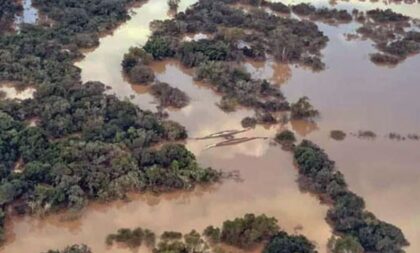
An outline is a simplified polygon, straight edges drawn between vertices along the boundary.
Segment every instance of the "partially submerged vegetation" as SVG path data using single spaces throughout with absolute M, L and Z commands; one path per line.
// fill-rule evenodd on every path
M 374 41 L 376 48 L 381 52 L 371 54 L 370 59 L 371 57 L 372 62 L 382 65 L 396 65 L 411 55 L 420 53 L 420 32 L 414 30 L 410 17 L 394 12 L 390 9 L 382 10 L 376 9 L 365 12 L 366 14 L 356 12 L 357 20 L 363 24 L 357 31 L 360 34 L 365 38 L 368 38 Z
M 281 2 L 275 2 L 263 0 L 261 2 L 261 6 L 266 7 L 272 10 L 273 11 L 283 14 L 290 14 L 291 12 L 291 11 L 290 7 L 286 5 Z
M 180 2 L 180 0 L 168 0 L 167 2 L 170 9 L 170 10 L 175 11 L 177 10 Z
M 265 58 L 265 54 L 272 54 L 278 61 L 303 63 L 304 57 L 319 57 L 320 51 L 329 39 L 320 32 L 315 24 L 309 21 L 301 21 L 291 18 L 284 18 L 268 14 L 262 10 L 253 10 L 247 13 L 229 5 L 240 1 L 217 1 L 201 0 L 185 11 L 176 15 L 174 19 L 162 21 L 154 21 L 152 25 L 153 34 L 146 44 L 144 49 L 158 59 L 175 56 L 188 66 L 195 66 L 202 61 L 228 61 L 239 60 L 245 57 L 258 58 Z M 194 34 L 198 33 L 213 34 L 213 38 L 209 40 L 195 41 L 181 41 L 185 34 Z
M 119 100 L 116 96 L 105 94 L 105 84 L 97 82 L 82 83 L 79 69 L 72 64 L 82 56 L 80 49 L 97 45 L 100 32 L 107 32 L 129 18 L 126 7 L 137 0 L 107 1 L 60 1 L 34 0 L 40 11 L 52 20 L 51 26 L 31 25 L 22 25 L 19 33 L 0 36 L 0 81 L 12 82 L 18 87 L 32 86 L 37 90 L 33 98 L 21 101 L 6 99 L 0 100 L 0 239 L 4 240 L 4 220 L 7 210 L 21 214 L 28 213 L 46 213 L 64 208 L 76 210 L 83 208 L 89 200 L 108 200 L 125 197 L 128 191 L 167 191 L 177 189 L 190 189 L 199 183 L 208 183 L 217 181 L 221 175 L 216 170 L 199 166 L 194 156 L 183 145 L 169 143 L 185 139 L 187 135 L 185 128 L 174 122 L 164 120 L 154 113 L 142 110 L 130 102 Z M 27 125 L 33 117 L 37 119 L 37 126 Z M 157 148 L 158 143 L 164 143 Z
M 122 66 L 124 74 L 128 77 L 129 81 L 134 84 L 147 84 L 154 81 L 155 77 L 153 71 L 149 65 L 153 59 L 151 55 L 150 55 L 142 49 L 137 47 L 130 48 L 128 53 L 125 54 L 122 62 Z
M 247 58 L 264 59 L 267 54 L 273 55 L 277 60 L 285 62 L 294 62 L 310 66 L 315 70 L 321 70 L 324 66 L 319 57 L 321 49 L 326 45 L 328 38 L 321 33 L 315 24 L 309 21 L 301 21 L 289 17 L 285 18 L 272 15 L 256 9 L 247 13 L 230 5 L 241 1 L 217 1 L 201 0 L 184 12 L 178 13 L 173 19 L 161 21 L 153 21 L 151 25 L 153 33 L 143 48 L 142 55 L 150 55 L 156 60 L 167 58 L 176 58 L 185 66 L 195 68 L 195 79 L 206 82 L 215 90 L 223 95 L 218 105 L 223 110 L 229 112 L 234 111 L 240 106 L 255 110 L 255 117 L 243 120 L 244 127 L 253 127 L 257 124 L 276 124 L 280 121 L 278 113 L 290 111 L 290 106 L 277 86 L 265 80 L 252 79 L 251 74 L 237 63 Z M 301 98 L 295 105 L 291 113 L 293 118 L 298 117 L 302 119 L 313 118 L 317 113 L 309 103 L 308 98 Z M 185 41 L 184 36 L 198 33 L 208 34 L 207 39 Z M 261 4 L 273 8 L 280 8 L 279 4 L 273 5 L 267 2 L 257 2 L 244 2 L 253 6 Z M 125 57 L 131 58 L 133 48 Z M 123 61 L 123 69 L 126 64 L 127 60 Z M 178 89 L 177 94 L 181 94 Z
M 204 81 L 213 86 L 215 90 L 225 95 L 222 98 L 220 105 L 221 108 L 228 111 L 233 111 L 237 106 L 241 105 L 247 107 L 253 108 L 257 111 L 272 112 L 289 110 L 289 105 L 282 94 L 279 89 L 275 87 L 266 80 L 256 80 L 252 79 L 250 74 L 243 68 L 239 67 L 235 67 L 228 63 L 211 61 L 203 64 L 196 70 L 196 79 Z
M 345 10 L 338 10 L 334 8 L 325 8 L 327 7 L 317 8 L 311 4 L 305 3 L 301 3 L 292 6 L 291 8 L 294 13 L 301 16 L 305 16 L 312 20 L 323 21 L 323 22 L 334 23 L 338 22 L 339 23 L 347 23 L 352 21 L 353 19 L 352 15 Z
M 160 105 L 163 107 L 168 107 L 181 108 L 186 106 L 189 102 L 189 98 L 184 92 L 177 88 L 171 87 L 168 83 L 158 82 L 151 86 L 151 94 L 156 97 L 159 101 Z
M 132 230 L 125 228 L 120 229 L 114 234 L 109 234 L 106 239 L 106 244 L 111 246 L 115 243 L 121 244 L 129 248 L 137 248 L 144 244 L 148 247 L 153 247 L 156 242 L 156 237 L 155 233 L 148 229 L 142 229 L 140 226 Z
M 329 249 L 331 253 L 347 253 L 345 252 L 354 253 L 363 253 L 365 252 L 363 248 L 360 244 L 357 239 L 352 236 L 347 235 L 340 238 L 341 237 L 332 236 L 328 242 L 328 249 Z
M 374 139 L 377 137 L 376 133 L 372 132 L 374 131 L 368 130 L 359 130 L 357 134 L 356 134 L 359 138 Z
M 344 132 L 340 130 L 332 130 L 330 133 L 330 137 L 335 140 L 340 141 L 344 140 L 346 138 L 347 134 Z
M 242 217 L 231 220 L 226 220 L 223 224 L 221 228 L 209 226 L 204 230 L 202 234 L 194 230 L 185 234 L 173 231 L 165 231 L 157 238 L 153 232 L 147 229 L 143 229 L 139 227 L 134 229 L 119 229 L 116 234 L 110 234 L 106 240 L 108 246 L 117 241 L 120 245 L 135 249 L 141 246 L 143 242 L 156 253 L 171 252 L 178 253 L 193 252 L 197 253 L 214 252 L 224 252 L 222 244 L 227 245 L 246 250 L 253 249 L 258 246 L 264 246 L 263 253 L 290 253 L 294 252 L 311 253 L 316 253 L 314 245 L 302 235 L 289 235 L 280 229 L 275 218 L 264 215 L 247 214 Z
M 294 119 L 310 119 L 315 117 L 319 115 L 319 112 L 310 104 L 309 99 L 307 96 L 300 98 L 297 102 L 292 104 L 291 107 L 291 117 Z
M 306 189 L 321 196 L 328 201 L 332 205 L 327 214 L 327 219 L 334 229 L 335 232 L 341 235 L 350 236 L 354 237 L 366 252 L 404 252 L 403 247 L 410 245 L 400 229 L 393 225 L 380 220 L 374 216 L 374 214 L 365 210 L 365 203 L 363 199 L 349 190 L 342 174 L 336 168 L 334 162 L 330 160 L 326 153 L 316 145 L 308 140 L 304 140 L 298 145 L 294 151 L 295 160 L 299 170 L 299 174 L 303 177 L 303 181 Z
M 297 140 L 294 133 L 292 131 L 288 130 L 284 130 L 281 132 L 276 134 L 275 138 L 274 139 L 278 144 L 282 145 L 282 148 L 287 150 L 291 150 L 294 148 L 294 144 Z
M 69 246 L 62 250 L 50 250 L 43 253 L 92 253 L 91 249 L 87 246 L 82 244 L 83 245 L 79 245 L 75 244 L 76 245 Z
M 242 218 L 237 218 L 233 220 L 228 220 L 224 222 L 222 227 L 220 230 L 220 241 L 229 245 L 235 246 L 241 248 L 248 249 L 254 247 L 263 242 L 271 239 L 279 231 L 279 227 L 275 218 L 262 215 L 257 216 L 253 214 L 247 214 Z

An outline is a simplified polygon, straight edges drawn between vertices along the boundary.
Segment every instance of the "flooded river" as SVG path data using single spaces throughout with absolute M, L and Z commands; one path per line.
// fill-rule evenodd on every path
M 390 140 L 384 136 L 391 132 L 403 134 L 420 134 L 420 101 L 417 97 L 420 91 L 419 56 L 409 58 L 394 68 L 375 66 L 369 59 L 369 54 L 375 51 L 371 41 L 346 41 L 344 34 L 355 31 L 357 24 L 334 26 L 319 24 L 320 29 L 331 38 L 323 53 L 327 69 L 317 74 L 299 67 L 267 62 L 250 62 L 244 65 L 257 77 L 266 78 L 279 84 L 289 101 L 295 101 L 303 95 L 308 96 L 321 115 L 314 125 L 296 120 L 285 125 L 268 128 L 261 127 L 235 135 L 244 142 L 231 146 L 222 138 L 196 139 L 218 132 L 228 130 L 242 130 L 240 122 L 243 117 L 252 115 L 251 111 L 241 110 L 231 113 L 224 113 L 215 105 L 221 98 L 204 84 L 194 82 L 191 70 L 185 69 L 173 60 L 153 63 L 157 78 L 183 90 L 191 97 L 191 103 L 182 110 L 170 110 L 170 118 L 181 123 L 187 128 L 190 138 L 185 145 L 197 156 L 200 163 L 227 171 L 236 170 L 240 175 L 240 180 L 229 180 L 209 188 L 200 188 L 190 192 L 180 192 L 158 196 L 148 195 L 134 195 L 129 202 L 116 202 L 109 204 L 92 203 L 77 220 L 63 221 L 63 215 L 54 215 L 43 219 L 32 217 L 15 218 L 8 225 L 11 239 L 0 251 L 5 253 L 38 252 L 75 243 L 86 243 L 92 247 L 93 252 L 132 252 L 127 249 L 105 247 L 105 236 L 121 227 L 145 227 L 156 231 L 173 230 L 187 232 L 192 229 L 201 230 L 208 225 L 220 225 L 222 221 L 252 212 L 259 214 L 264 213 L 277 218 L 281 227 L 290 232 L 302 233 L 315 242 L 321 253 L 326 253 L 326 243 L 331 234 L 331 229 L 324 219 L 328 207 L 320 204 L 316 197 L 300 191 L 296 182 L 297 172 L 293 166 L 292 156 L 263 137 L 271 137 L 283 128 L 294 130 L 300 137 L 311 139 L 325 149 L 344 174 L 352 190 L 364 198 L 368 208 L 380 218 L 401 228 L 411 243 L 407 253 L 420 253 L 420 203 L 418 197 L 420 190 L 420 141 L 407 140 L 403 141 Z M 98 48 L 86 54 L 86 58 L 77 64 L 82 70 L 83 81 L 98 80 L 112 87 L 110 92 L 131 100 L 142 108 L 155 110 L 156 104 L 145 88 L 128 84 L 122 76 L 120 64 L 129 47 L 144 44 L 150 34 L 149 21 L 168 17 L 166 0 L 152 0 L 133 10 L 132 19 L 102 39 Z M 408 15 L 420 18 L 420 4 L 386 4 L 382 2 L 336 1 L 336 8 L 355 8 L 364 9 L 389 7 Z M 373 140 L 360 139 L 350 135 L 343 141 L 335 141 L 329 137 L 330 131 L 337 129 L 349 133 L 370 129 L 379 136 Z M 181 1 L 181 10 L 195 1 Z M 328 1 L 313 1 L 320 5 L 326 5 Z

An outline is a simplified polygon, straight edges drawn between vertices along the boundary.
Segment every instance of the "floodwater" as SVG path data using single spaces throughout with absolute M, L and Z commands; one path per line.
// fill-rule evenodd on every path
M 23 12 L 16 16 L 15 20 L 15 24 L 18 25 L 23 23 L 28 24 L 34 24 L 37 22 L 38 18 L 38 11 L 32 4 L 32 0 L 22 0 L 23 10 Z
M 165 230 L 174 230 L 186 232 L 192 229 L 201 230 L 208 225 L 221 225 L 222 221 L 249 213 L 263 213 L 278 218 L 280 226 L 290 233 L 302 233 L 315 242 L 320 252 L 325 253 L 326 243 L 332 231 L 324 219 L 328 208 L 310 194 L 300 192 L 296 182 L 297 176 L 291 155 L 263 137 L 273 137 L 276 132 L 284 128 L 292 129 L 302 138 L 308 138 L 323 147 L 345 175 L 351 189 L 366 200 L 367 207 L 381 219 L 399 226 L 411 242 L 408 253 L 420 253 L 420 204 L 417 200 L 420 189 L 420 158 L 419 153 L 420 141 L 394 141 L 383 136 L 393 131 L 402 134 L 420 133 L 420 100 L 416 98 L 420 91 L 419 78 L 420 56 L 415 56 L 392 68 L 375 66 L 369 59 L 369 53 L 376 51 L 369 41 L 346 41 L 344 34 L 354 31 L 358 24 L 334 26 L 318 24 L 331 39 L 323 53 L 327 69 L 316 74 L 309 70 L 272 62 L 249 62 L 244 65 L 256 76 L 277 82 L 290 101 L 295 101 L 306 94 L 322 115 L 315 123 L 293 121 L 284 126 L 266 127 L 260 126 L 255 129 L 236 134 L 239 144 L 232 145 L 223 138 L 202 138 L 221 131 L 232 130 L 242 130 L 240 122 L 243 117 L 253 115 L 251 111 L 241 110 L 231 113 L 222 112 L 216 105 L 221 98 L 204 84 L 194 82 L 191 70 L 183 68 L 174 60 L 153 63 L 157 78 L 185 91 L 191 98 L 191 104 L 180 110 L 169 110 L 170 118 L 186 126 L 190 137 L 186 145 L 197 157 L 201 164 L 228 171 L 234 170 L 239 172 L 241 180 L 227 180 L 217 185 L 188 192 L 181 192 L 156 196 L 148 194 L 134 195 L 130 202 L 116 202 L 109 204 L 94 203 L 75 220 L 63 221 L 63 214 L 50 216 L 43 219 L 32 217 L 14 218 L 8 225 L 11 239 L 0 252 L 15 253 L 44 251 L 51 248 L 61 248 L 72 243 L 85 243 L 91 246 L 94 252 L 132 252 L 122 248 L 107 248 L 104 242 L 106 235 L 122 227 L 134 227 L 139 226 L 161 232 Z M 131 100 L 142 108 L 155 110 L 156 104 L 145 88 L 128 84 L 122 76 L 120 64 L 124 53 L 132 46 L 144 44 L 150 32 L 148 28 L 149 21 L 168 17 L 166 0 L 153 0 L 136 9 L 132 19 L 101 40 L 98 48 L 86 54 L 86 58 L 77 64 L 82 70 L 83 81 L 98 80 L 112 87 L 110 92 Z M 420 16 L 420 4 L 385 4 L 381 2 L 337 1 L 337 8 L 392 8 L 403 13 Z M 336 129 L 349 133 L 361 130 L 371 130 L 379 136 L 373 140 L 360 139 L 350 135 L 343 141 L 336 141 L 329 138 L 329 132 Z M 189 0 L 181 3 L 181 10 L 195 1 Z M 312 1 L 322 6 L 328 1 Z
M 15 99 L 22 100 L 32 98 L 36 90 L 34 90 L 36 89 L 31 87 L 22 89 L 18 89 L 12 84 L 8 83 L 2 84 L 0 82 L 0 93 L 3 93 L 7 99 Z

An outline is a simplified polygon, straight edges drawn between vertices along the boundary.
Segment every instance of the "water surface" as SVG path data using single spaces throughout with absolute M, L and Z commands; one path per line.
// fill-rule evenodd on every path
M 358 24 L 334 26 L 319 24 L 320 28 L 331 38 L 322 55 L 328 69 L 319 73 L 297 67 L 271 62 L 249 62 L 245 65 L 256 77 L 267 78 L 278 84 L 291 102 L 304 95 L 308 96 L 321 113 L 321 117 L 314 122 L 293 121 L 284 126 L 266 127 L 260 126 L 255 129 L 238 134 L 236 138 L 243 138 L 244 142 L 236 145 L 225 145 L 224 138 L 199 140 L 194 138 L 203 137 L 219 131 L 241 129 L 240 122 L 243 117 L 252 115 L 252 111 L 242 110 L 231 113 L 224 113 L 216 106 L 221 97 L 204 84 L 194 82 L 191 70 L 183 68 L 177 61 L 156 62 L 152 65 L 158 79 L 181 89 L 191 97 L 191 104 L 180 110 L 170 110 L 170 118 L 186 126 L 190 136 L 186 145 L 197 157 L 201 164 L 228 171 L 239 170 L 241 181 L 229 180 L 209 188 L 200 188 L 190 192 L 182 192 L 157 196 L 149 195 L 134 195 L 131 202 L 115 202 L 111 204 L 93 203 L 77 220 L 63 222 L 61 214 L 42 219 L 31 217 L 17 218 L 8 224 L 13 239 L 0 251 L 10 253 L 37 252 L 74 243 L 85 243 L 90 245 L 94 252 L 131 252 L 126 249 L 106 247 L 104 241 L 107 234 L 114 232 L 119 228 L 140 226 L 160 232 L 166 230 L 176 230 L 186 232 L 192 229 L 200 230 L 209 224 L 220 225 L 222 221 L 250 212 L 267 214 L 277 218 L 281 227 L 291 233 L 295 232 L 302 233 L 315 242 L 320 252 L 326 252 L 325 245 L 332 232 L 324 219 L 328 207 L 320 204 L 314 196 L 300 192 L 296 182 L 297 174 L 290 154 L 273 145 L 270 140 L 262 137 L 271 137 L 283 128 L 293 129 L 301 138 L 309 138 L 325 148 L 332 159 L 336 161 L 353 191 L 365 198 L 368 209 L 384 220 L 399 226 L 407 236 L 412 245 L 406 252 L 413 253 L 420 252 L 420 204 L 416 199 L 420 191 L 419 142 L 411 141 L 392 141 L 383 136 L 390 132 L 420 134 L 420 100 L 416 98 L 420 91 L 419 78 L 420 57 L 411 57 L 394 68 L 380 67 L 370 62 L 368 55 L 376 50 L 370 41 L 346 41 L 344 34 L 354 31 Z M 150 34 L 148 25 L 151 20 L 168 18 L 166 0 L 153 0 L 135 9 L 132 19 L 101 40 L 98 48 L 86 54 L 86 58 L 77 64 L 82 70 L 83 81 L 98 80 L 112 87 L 110 92 L 131 100 L 142 108 L 155 110 L 156 103 L 144 87 L 131 85 L 122 77 L 120 64 L 129 47 L 144 44 Z M 336 8 L 392 8 L 403 13 L 420 17 L 419 4 L 386 4 L 382 2 L 373 3 L 365 1 L 337 1 Z M 372 130 L 379 135 L 375 140 L 365 140 L 350 136 L 340 142 L 329 139 L 329 131 L 339 129 L 349 133 L 361 130 Z M 181 3 L 181 10 L 195 1 L 189 0 Z M 313 1 L 318 5 L 326 5 L 328 1 Z
M 38 20 L 38 11 L 32 4 L 32 0 L 22 0 L 23 12 L 18 14 L 15 19 L 15 25 L 17 25 L 17 26 L 23 23 L 28 24 L 35 24 Z

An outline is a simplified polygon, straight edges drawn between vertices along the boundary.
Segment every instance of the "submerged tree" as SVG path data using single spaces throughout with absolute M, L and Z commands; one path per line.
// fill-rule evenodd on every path
M 175 11 L 177 10 L 180 2 L 180 0 L 168 0 L 168 5 L 170 9 L 170 10 Z
M 309 99 L 309 98 L 305 96 L 301 98 L 295 103 L 291 103 L 291 117 L 294 119 L 305 119 L 312 118 L 319 115 L 319 112 L 310 104 Z
M 92 253 L 91 249 L 87 246 L 82 244 L 83 245 L 79 245 L 75 244 L 76 245 L 69 246 L 62 250 L 50 250 L 43 253 Z

